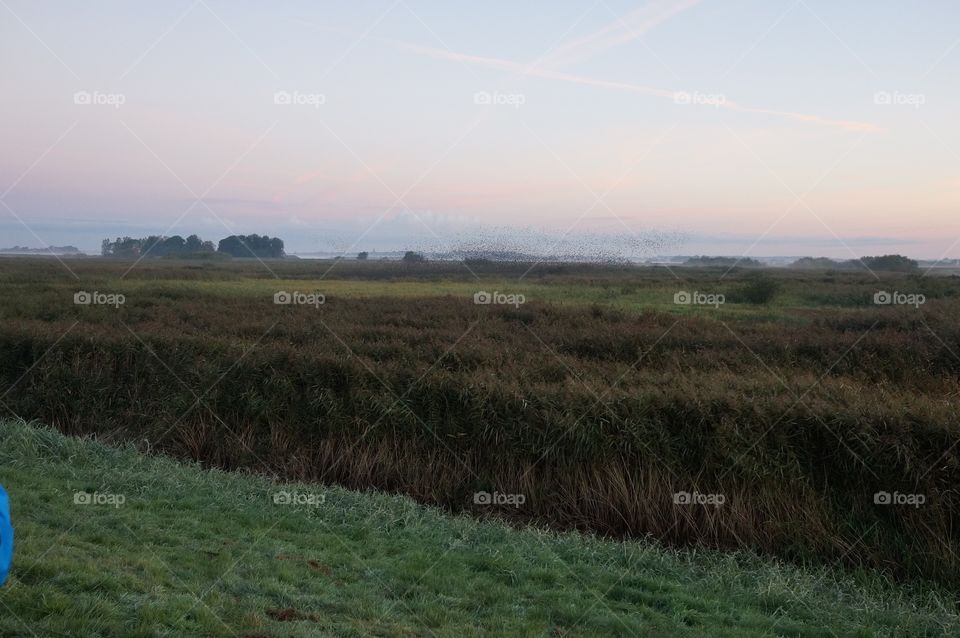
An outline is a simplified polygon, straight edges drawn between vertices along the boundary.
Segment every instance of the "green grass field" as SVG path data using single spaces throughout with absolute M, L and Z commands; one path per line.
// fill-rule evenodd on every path
M 275 483 L 261 477 L 216 471 L 62 435 L 50 429 L 9 421 L 0 424 L 0 480 L 10 492 L 17 535 L 17 555 L 9 583 L 0 591 L 0 636 L 723 636 L 960 636 L 960 619 L 949 595 L 891 585 L 865 573 L 847 575 L 828 569 L 805 570 L 741 553 L 673 551 L 645 541 L 618 543 L 576 534 L 509 528 L 500 523 L 444 514 L 402 497 L 352 491 L 320 485 Z M 278 492 L 314 497 L 312 504 L 284 505 L 273 502 Z M 97 493 L 104 503 L 75 504 L 76 492 Z

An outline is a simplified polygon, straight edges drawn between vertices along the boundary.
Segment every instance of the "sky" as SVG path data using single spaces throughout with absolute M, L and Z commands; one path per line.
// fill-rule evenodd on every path
M 190 234 L 212 239 L 253 232 L 281 236 L 289 253 L 452 249 L 490 237 L 501 243 L 602 242 L 605 237 L 663 254 L 862 256 L 897 252 L 920 258 L 960 258 L 960 5 L 954 0 L 839 2 L 832 0 L 616 0 L 488 2 L 170 0 L 164 2 L 0 0 L 0 247 L 71 244 L 95 253 L 103 237 Z

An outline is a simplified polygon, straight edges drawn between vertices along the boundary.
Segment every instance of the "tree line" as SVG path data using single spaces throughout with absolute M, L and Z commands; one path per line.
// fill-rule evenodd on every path
M 168 236 L 153 235 L 143 238 L 119 237 L 112 241 L 108 237 L 102 241 L 101 254 L 107 257 L 131 258 L 152 257 L 203 257 L 220 254 L 238 258 L 281 258 L 285 256 L 284 243 L 282 239 L 265 235 L 232 235 L 220 240 L 215 248 L 213 241 L 206 241 L 194 234 L 184 238 L 178 235 Z
M 801 257 L 789 265 L 790 268 L 807 269 L 856 270 L 868 270 L 910 272 L 917 270 L 919 266 L 917 261 L 898 254 L 890 254 L 878 256 L 865 256 L 857 259 L 841 260 L 836 260 L 824 257 Z M 687 266 L 710 267 L 727 267 L 760 268 L 765 265 L 757 259 L 745 257 L 723 257 L 695 256 L 687 259 L 683 265 Z
M 919 266 L 918 262 L 905 256 L 895 254 L 876 256 L 865 256 L 860 258 L 840 261 L 822 257 L 817 258 L 805 257 L 799 259 L 791 264 L 790 268 L 813 269 L 861 270 L 909 272 L 916 271 Z

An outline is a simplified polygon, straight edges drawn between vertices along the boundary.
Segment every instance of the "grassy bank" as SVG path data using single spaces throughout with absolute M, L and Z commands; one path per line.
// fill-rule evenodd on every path
M 0 592 L 0 635 L 9 636 L 558 636 L 946 636 L 960 633 L 960 618 L 946 595 L 895 587 L 865 573 L 854 579 L 832 569 L 804 570 L 739 553 L 673 551 L 641 541 L 618 543 L 577 535 L 510 529 L 496 522 L 448 516 L 402 497 L 359 493 L 313 484 L 277 484 L 262 478 L 214 471 L 82 440 L 14 421 L 0 423 L 0 480 L 10 491 L 17 532 L 17 555 L 10 582 Z M 304 504 L 276 504 L 276 493 L 292 494 Z M 89 495 L 90 504 L 75 504 L 77 491 Z

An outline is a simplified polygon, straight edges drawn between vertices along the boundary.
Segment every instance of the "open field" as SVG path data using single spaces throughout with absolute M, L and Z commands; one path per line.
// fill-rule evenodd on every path
M 521 2 L 89 2 L 0 0 L 0 34 L 5 52 L 0 169 L 0 638 L 263 638 L 592 637 L 960 638 L 960 92 L 960 1 L 855 3 L 677 0 Z
M 283 484 L 248 475 L 220 472 L 63 436 L 51 430 L 6 420 L 0 424 L 0 482 L 11 487 L 19 553 L 11 579 L 0 591 L 0 633 L 4 636 L 385 636 L 730 636 L 951 636 L 960 633 L 960 618 L 948 594 L 896 586 L 864 573 L 855 581 L 837 570 L 797 568 L 742 553 L 674 551 L 644 541 L 615 542 L 531 529 L 517 531 L 495 522 L 444 514 L 401 497 L 307 484 Z M 273 501 L 278 492 L 314 497 L 315 505 L 282 505 Z M 78 491 L 93 502 L 77 504 Z
M 246 468 L 281 477 L 399 492 L 454 510 L 624 537 L 651 535 L 664 543 L 750 549 L 800 562 L 868 566 L 901 578 L 958 584 L 960 451 L 957 447 L 960 283 L 956 277 L 827 272 L 688 270 L 564 265 L 341 263 L 324 262 L 214 263 L 165 261 L 131 262 L 95 260 L 68 261 L 77 279 L 52 260 L 0 260 L 0 383 L 15 388 L 0 398 L 9 413 L 52 424 L 68 434 L 92 434 L 228 469 Z M 79 290 L 126 296 L 122 305 L 76 305 L 73 295 Z M 322 305 L 275 305 L 277 291 L 324 294 Z M 719 307 L 673 303 L 680 291 L 726 295 Z M 521 306 L 474 304 L 477 291 L 524 295 Z M 925 295 L 920 305 L 874 305 L 877 291 Z M 757 276 L 773 281 L 778 291 L 769 304 L 748 303 Z M 524 496 L 518 507 L 496 507 L 474 502 L 477 492 Z M 721 504 L 675 503 L 681 493 Z

